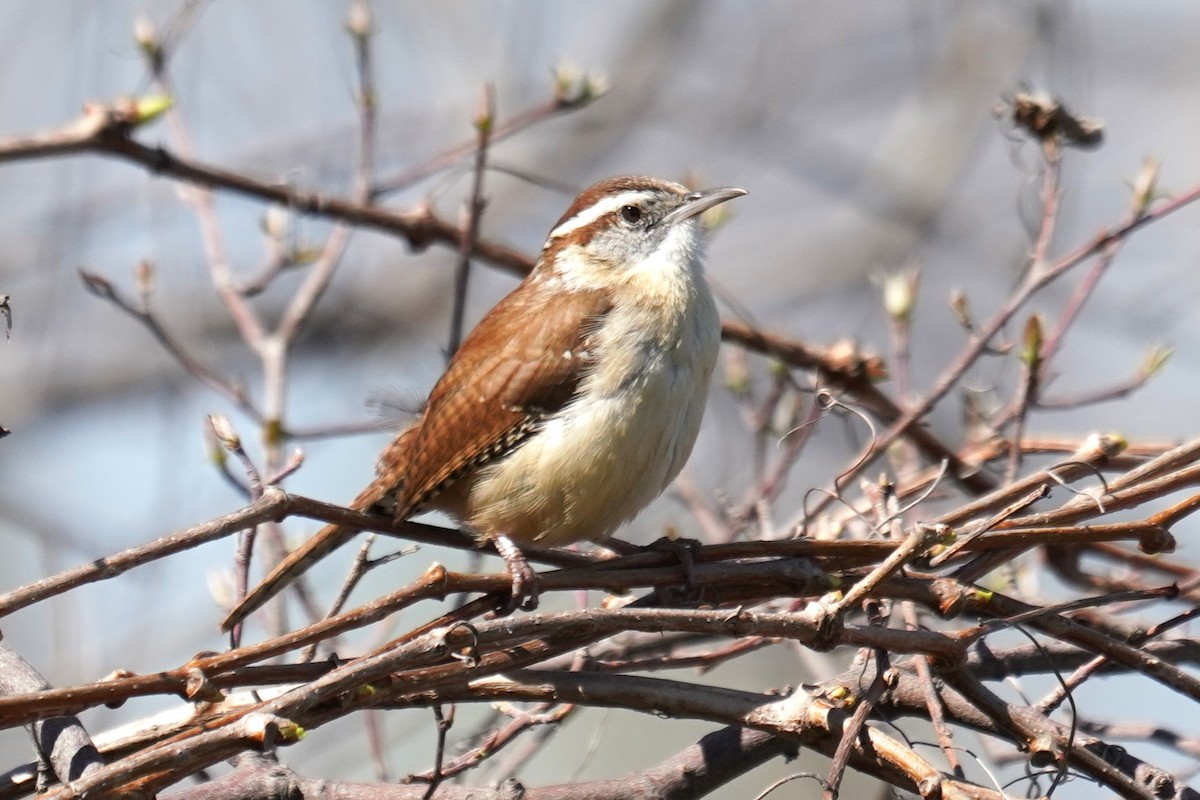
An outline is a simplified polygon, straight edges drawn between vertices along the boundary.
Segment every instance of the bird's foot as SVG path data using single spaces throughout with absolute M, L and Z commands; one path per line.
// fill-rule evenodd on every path
M 538 596 L 540 589 L 538 577 L 524 555 L 515 543 L 508 536 L 498 535 L 492 538 L 498 552 L 505 562 L 511 576 L 511 596 L 497 609 L 497 613 L 504 615 L 509 614 L 517 610 L 532 611 L 538 607 Z

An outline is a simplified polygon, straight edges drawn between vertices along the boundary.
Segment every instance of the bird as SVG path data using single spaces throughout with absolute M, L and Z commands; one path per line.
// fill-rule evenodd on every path
M 555 547 L 588 540 L 602 542 L 662 493 L 680 472 L 696 441 L 719 348 L 721 322 L 701 265 L 705 230 L 699 215 L 714 206 L 747 193 L 738 187 L 693 191 L 675 182 L 649 177 L 627 176 L 601 180 L 578 195 L 550 231 L 531 272 L 481 319 L 449 361 L 416 422 L 395 437 L 378 458 L 375 477 L 349 507 L 400 521 L 426 511 L 444 511 L 483 543 L 492 542 L 511 573 L 513 600 L 526 608 L 536 604 L 536 578 L 519 546 Z M 284 559 L 223 620 L 222 629 L 229 630 L 358 531 L 352 527 L 330 523 Z

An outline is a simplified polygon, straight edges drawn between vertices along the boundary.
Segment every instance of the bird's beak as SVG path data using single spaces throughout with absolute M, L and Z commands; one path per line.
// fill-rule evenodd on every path
M 738 188 L 727 187 L 693 192 L 685 196 L 683 204 L 673 210 L 662 219 L 661 224 L 670 225 L 698 215 L 719 204 L 734 198 L 748 194 L 745 190 Z

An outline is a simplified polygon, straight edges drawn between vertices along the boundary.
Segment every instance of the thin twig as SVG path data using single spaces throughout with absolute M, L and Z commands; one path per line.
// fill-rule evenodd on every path
M 451 166 L 478 151 L 478 136 L 471 140 L 451 147 L 442 153 L 429 159 L 418 166 L 396 175 L 378 180 L 370 191 L 373 199 L 407 188 Z M 553 117 L 585 107 L 595 100 L 595 96 L 585 92 L 571 97 L 560 95 L 546 103 L 531 108 L 495 125 L 489 137 L 494 141 L 499 142 Z
M 876 440 L 870 454 L 849 472 L 838 477 L 843 482 L 857 477 L 948 394 L 984 351 L 988 344 L 1034 294 L 1082 262 L 1104 251 L 1115 241 L 1123 240 L 1152 221 L 1161 219 L 1200 199 L 1200 186 L 1196 186 L 1168 201 L 1162 203 L 1146 214 L 1127 219 L 1116 226 L 1101 233 L 1053 263 L 1029 272 L 1024 280 L 940 376 L 921 401 L 905 412 Z M 817 513 L 833 501 L 836 491 L 831 489 L 810 513 Z
M 484 88 L 480 109 L 473 123 L 478 135 L 471 191 L 464 214 L 463 227 L 465 234 L 461 239 L 454 281 L 454 290 L 449 339 L 446 356 L 447 360 L 456 353 L 462 340 L 464 329 L 465 310 L 472 254 L 477 240 L 485 203 L 483 196 L 483 180 L 486 169 L 488 147 L 496 115 L 494 87 L 489 84 Z
M 435 752 L 435 763 L 432 777 L 422 800 L 431 800 L 438 787 L 446 777 L 442 770 L 445 754 L 446 736 L 454 721 L 453 705 L 449 716 L 444 713 L 441 705 L 433 705 L 432 710 L 435 719 L 437 736 Z
M 108 280 L 96 274 L 80 269 L 79 273 L 88 291 L 110 302 L 144 326 L 161 346 L 180 364 L 184 371 L 209 389 L 226 398 L 255 421 L 261 423 L 264 418 L 263 414 L 249 398 L 242 386 L 225 379 L 190 355 L 176 339 L 166 329 L 150 309 L 129 299 Z

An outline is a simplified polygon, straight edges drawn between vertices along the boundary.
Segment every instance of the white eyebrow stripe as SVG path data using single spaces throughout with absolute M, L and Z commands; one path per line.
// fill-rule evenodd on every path
M 633 204 L 648 198 L 652 193 L 642 190 L 628 190 L 616 195 L 599 200 L 568 219 L 551 231 L 548 237 L 548 241 L 568 234 L 592 223 L 603 216 L 612 212 L 627 204 Z

